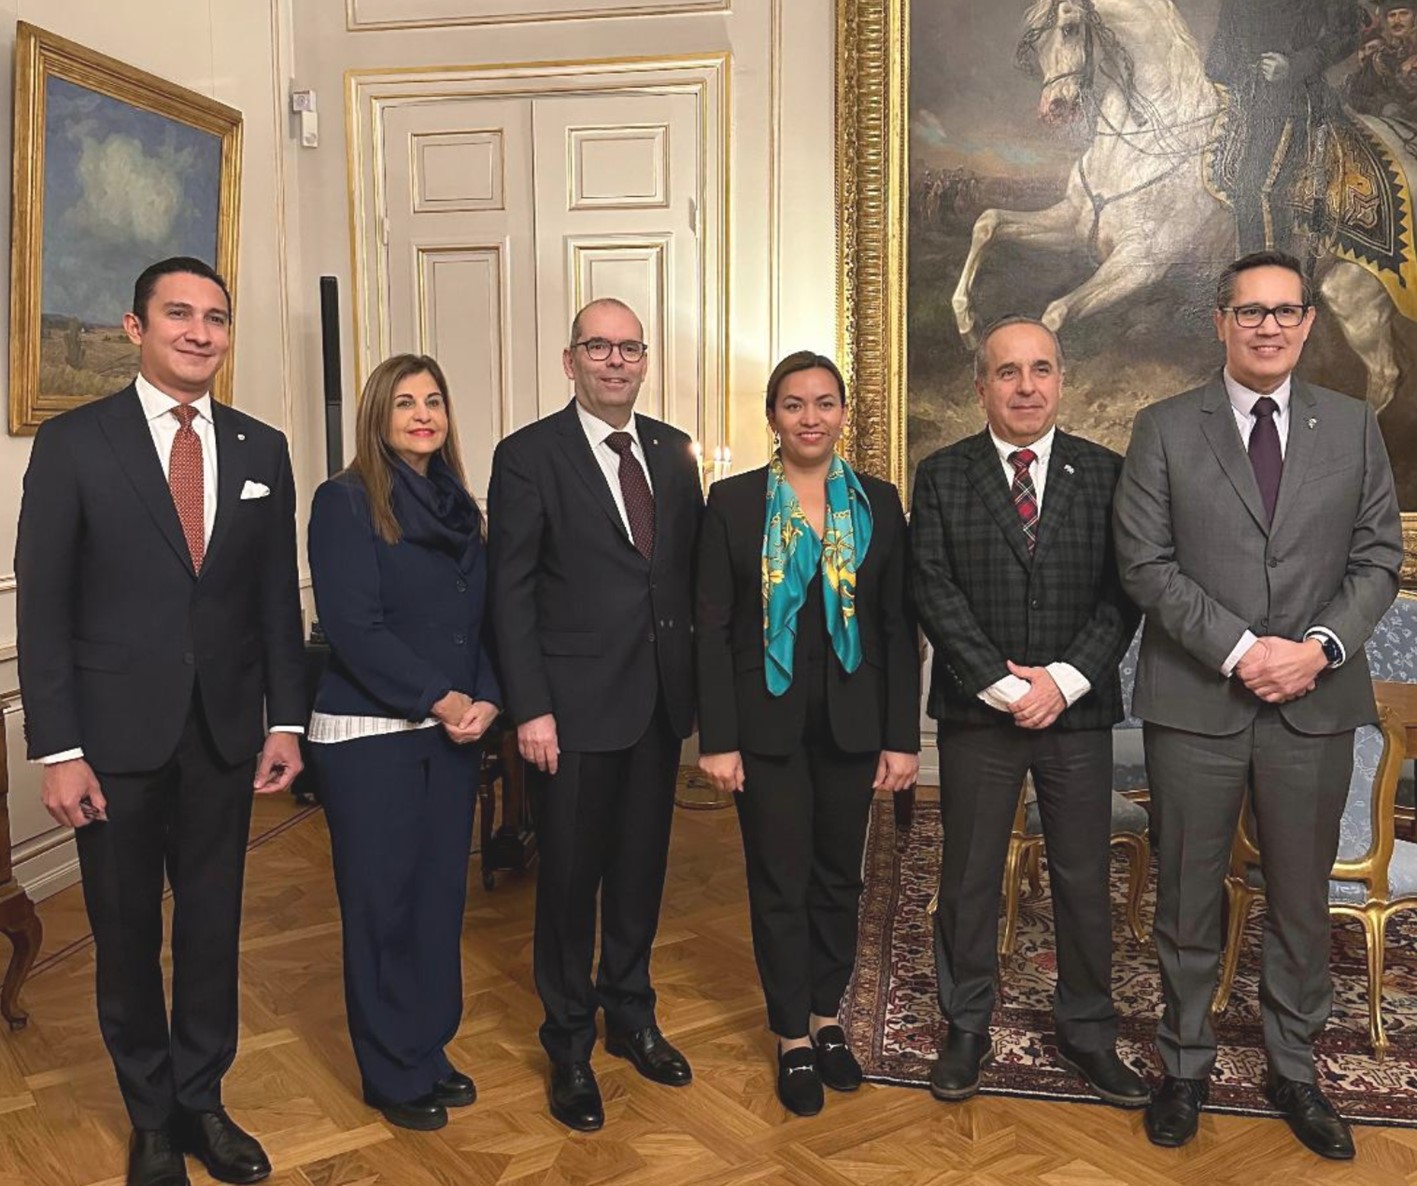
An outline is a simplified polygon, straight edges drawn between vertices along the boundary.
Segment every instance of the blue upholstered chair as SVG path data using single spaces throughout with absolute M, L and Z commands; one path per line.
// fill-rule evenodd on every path
M 1393 806 L 1404 752 L 1403 730 L 1380 701 L 1380 726 L 1361 726 L 1355 731 L 1353 775 L 1342 820 L 1338 856 L 1329 879 L 1329 913 L 1357 919 L 1363 926 L 1367 952 L 1370 1039 L 1375 1057 L 1382 1059 L 1388 1048 L 1383 1025 L 1381 1003 L 1386 924 L 1398 911 L 1417 909 L 1417 843 L 1395 839 Z M 1243 934 L 1253 899 L 1265 891 L 1254 838 L 1253 817 L 1247 805 L 1236 837 L 1226 889 L 1229 908 L 1226 947 L 1211 1012 L 1219 1013 L 1227 1006 L 1233 985 Z
M 1417 683 L 1417 594 L 1403 592 L 1383 617 L 1365 648 L 1373 680 L 1409 683 Z M 1398 819 L 1405 821 L 1410 834 L 1414 826 L 1414 780 L 1410 760 L 1399 777 L 1396 805 Z

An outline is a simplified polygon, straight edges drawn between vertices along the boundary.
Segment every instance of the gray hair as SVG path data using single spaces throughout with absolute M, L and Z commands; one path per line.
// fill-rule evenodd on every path
M 1063 349 L 1057 333 L 1040 319 L 1018 314 L 1008 314 L 997 319 L 987 325 L 981 334 L 973 356 L 973 374 L 976 382 L 983 381 L 988 368 L 987 346 L 995 332 L 1013 325 L 1030 325 L 1041 329 L 1048 334 L 1054 346 L 1056 363 L 1060 373 L 1065 369 Z

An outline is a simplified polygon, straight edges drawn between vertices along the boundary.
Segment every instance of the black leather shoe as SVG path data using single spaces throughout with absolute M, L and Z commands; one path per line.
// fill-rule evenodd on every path
M 164 1129 L 152 1130 L 134 1129 L 131 1136 L 126 1182 L 128 1186 L 190 1186 L 182 1154 L 175 1146 L 171 1133 Z
M 1092 1051 L 1078 1050 L 1065 1046 L 1060 1042 L 1058 1046 L 1057 1062 L 1063 1067 L 1082 1077 L 1094 1093 L 1104 1101 L 1117 1107 L 1132 1109 L 1144 1107 L 1150 1101 L 1150 1091 L 1144 1080 L 1134 1071 L 1123 1063 L 1113 1047 Z
M 408 1101 L 387 1103 L 365 1097 L 367 1102 L 377 1109 L 389 1123 L 401 1128 L 417 1131 L 433 1131 L 443 1128 L 449 1121 L 444 1103 L 436 1090 Z
M 692 1071 L 685 1057 L 665 1038 L 656 1025 L 651 1024 L 645 1028 L 627 1033 L 606 1026 L 605 1049 L 611 1055 L 628 1059 L 642 1076 L 660 1084 L 677 1087 L 689 1084 L 692 1079 Z
M 180 1118 L 176 1134 L 181 1148 L 199 1159 L 213 1178 L 225 1183 L 246 1184 L 262 1181 L 272 1173 L 272 1167 L 263 1149 L 256 1139 L 240 1128 L 222 1108 L 210 1111 L 184 1113 Z
M 988 1034 L 975 1034 L 951 1024 L 944 1047 L 938 1055 L 930 1075 L 930 1090 L 937 1099 L 954 1102 L 969 1098 L 979 1090 L 981 1068 L 993 1059 L 992 1041 Z
M 1282 1114 L 1298 1140 L 1313 1152 L 1328 1159 L 1345 1160 L 1354 1158 L 1355 1150 L 1350 1129 L 1318 1087 L 1313 1084 L 1270 1075 L 1265 1088 L 1265 1096 Z
M 475 1084 L 470 1077 L 456 1070 L 451 1070 L 447 1076 L 435 1083 L 433 1093 L 438 1103 L 445 1107 L 466 1107 L 474 1103 L 477 1096 Z
M 779 1050 L 777 1089 L 779 1100 L 787 1110 L 799 1116 L 812 1116 L 818 1114 L 824 1106 L 824 1096 L 822 1082 L 817 1066 L 816 1053 L 811 1046 Z
M 576 1062 L 552 1063 L 549 1092 L 550 1112 L 555 1119 L 574 1130 L 588 1132 L 599 1130 L 604 1124 L 603 1104 L 597 1082 L 589 1062 Z
M 844 1032 L 839 1025 L 821 1026 L 814 1040 L 817 1067 L 821 1081 L 827 1087 L 840 1092 L 856 1091 L 861 1084 L 863 1076 L 861 1067 L 847 1045 Z
M 1148 1139 L 1154 1144 L 1166 1147 L 1178 1147 L 1190 1141 L 1197 1132 L 1200 1112 L 1208 1099 L 1209 1079 L 1183 1079 L 1167 1075 L 1147 1106 L 1144 1121 Z

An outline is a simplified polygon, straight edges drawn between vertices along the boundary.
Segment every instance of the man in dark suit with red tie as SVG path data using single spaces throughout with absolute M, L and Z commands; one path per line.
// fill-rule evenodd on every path
M 642 1076 L 675 1087 L 691 1081 L 690 1065 L 658 1029 L 648 963 L 659 916 L 681 743 L 693 729 L 692 569 L 703 499 L 689 437 L 668 425 L 632 411 L 648 366 L 641 322 L 622 301 L 594 300 L 576 316 L 562 363 L 576 395 L 568 407 L 510 435 L 496 449 L 489 492 L 489 591 L 496 652 L 507 711 L 517 726 L 519 749 L 528 766 L 540 850 L 534 949 L 535 980 L 547 1015 L 539 1036 L 551 1061 L 550 1104 L 553 1117 L 583 1132 L 603 1125 L 603 1105 L 590 1063 L 598 1008 L 606 1013 L 606 1050 L 630 1059 Z M 600 900 L 601 955 L 593 985 L 597 894 Z
M 988 1028 L 994 1002 L 999 901 L 1010 828 L 1025 775 L 1033 775 L 1047 848 L 1056 921 L 1058 981 L 1054 1002 L 1059 1062 L 1080 1075 L 1096 1095 L 1119 1107 L 1141 1107 L 1147 1101 L 1147 1086 L 1114 1052 L 1118 1023 L 1111 997 L 1111 929 L 1108 891 L 1113 724 L 1123 716 L 1118 667 L 1135 629 L 1138 616 L 1118 584 L 1110 527 L 1112 495 L 1122 459 L 1108 449 L 1055 428 L 1064 371 L 1061 348 L 1053 331 L 1032 318 L 1007 317 L 986 330 L 975 356 L 975 383 L 988 424 L 985 430 L 931 455 L 918 468 L 912 510 L 913 592 L 921 623 L 935 648 L 928 711 L 939 723 L 943 847 L 935 937 L 939 1002 L 950 1029 L 932 1071 L 931 1090 L 940 1100 L 963 1100 L 979 1090 L 981 1068 L 994 1054 Z
M 256 1182 L 272 1172 L 262 1148 L 222 1108 L 221 1082 L 237 1051 L 238 948 L 243 872 L 253 793 L 281 791 L 301 769 L 298 742 L 306 712 L 295 545 L 293 478 L 284 437 L 270 426 L 211 400 L 210 383 L 228 353 L 232 309 L 225 282 L 205 262 L 178 257 L 152 265 L 139 276 L 124 329 L 139 351 L 139 376 L 125 390 L 45 422 L 36 436 L 24 483 L 16 559 L 19 670 L 30 759 L 43 764 L 43 802 L 58 824 L 75 827 L 86 907 L 96 942 L 98 1021 L 133 1125 L 128 1186 L 186 1186 L 183 1152 L 193 1153 L 221 1182 Z M 173 888 L 171 1025 L 160 964 L 164 873 Z

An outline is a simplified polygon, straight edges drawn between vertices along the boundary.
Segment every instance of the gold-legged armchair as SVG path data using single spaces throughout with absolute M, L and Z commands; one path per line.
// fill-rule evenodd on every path
M 1379 703 L 1380 725 L 1359 726 L 1354 735 L 1354 768 L 1341 825 L 1338 856 L 1329 878 L 1329 914 L 1354 918 L 1362 925 L 1366 944 L 1370 1041 L 1375 1058 L 1384 1058 L 1388 1048 L 1381 1010 L 1386 928 L 1389 919 L 1402 910 L 1417 909 L 1417 843 L 1395 839 L 1394 809 L 1399 775 L 1405 756 L 1403 734 L 1390 709 Z M 1212 1003 L 1213 1015 L 1225 1010 L 1231 995 L 1244 932 L 1253 900 L 1265 892 L 1259 852 L 1255 841 L 1253 813 L 1247 803 L 1237 830 L 1226 887 L 1228 912 L 1227 935 L 1219 980 Z

